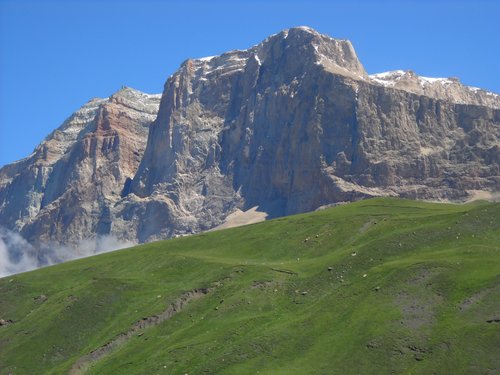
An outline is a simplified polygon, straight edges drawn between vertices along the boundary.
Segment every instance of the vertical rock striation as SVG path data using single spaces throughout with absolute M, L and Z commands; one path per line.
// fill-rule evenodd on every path
M 370 75 L 366 73 L 349 41 L 330 38 L 306 27 L 297 27 L 273 35 L 254 47 L 207 58 L 186 60 L 177 72 L 167 80 L 155 120 L 159 98 L 125 89 L 107 99 L 92 100 L 43 142 L 31 157 L 0 169 L 0 224 L 21 232 L 32 241 L 56 241 L 66 243 L 101 234 L 112 234 L 118 238 L 141 242 L 205 230 L 220 225 L 231 212 L 257 207 L 273 217 L 313 210 L 322 205 L 380 195 L 389 195 L 432 200 L 465 200 L 471 190 L 500 192 L 500 95 L 464 86 L 456 78 L 440 79 L 421 77 L 410 71 L 399 71 Z
M 123 224 L 131 218 L 136 222 L 125 230 L 132 231 L 137 228 L 137 237 L 142 241 L 211 228 L 237 208 L 245 210 L 258 205 L 272 217 L 308 211 L 329 203 L 379 195 L 390 195 L 426 199 L 454 200 L 464 198 L 471 189 L 495 191 L 499 189 L 499 117 L 500 99 L 498 95 L 461 85 L 456 79 L 431 79 L 417 76 L 409 71 L 368 76 L 349 41 L 335 40 L 304 26 L 284 31 L 247 50 L 230 52 L 220 56 L 186 61 L 166 83 L 157 121 L 151 126 L 147 147 L 129 194 L 116 214 Z
M 148 95 L 129 88 L 124 88 L 107 99 L 93 99 L 76 112 L 42 142 L 29 157 L 0 169 L 0 225 L 19 232 L 31 242 L 52 242 L 68 244 L 111 233 L 111 208 L 120 198 L 128 179 L 134 176 L 145 148 L 148 128 L 156 115 L 160 99 L 160 95 Z

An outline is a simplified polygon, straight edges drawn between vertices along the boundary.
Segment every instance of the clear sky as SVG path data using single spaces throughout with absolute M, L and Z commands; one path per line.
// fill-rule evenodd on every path
M 500 93 L 500 0 L 489 0 L 339 1 L 291 0 L 215 1 L 103 0 L 0 0 L 0 166 L 28 155 L 39 142 L 91 97 L 106 97 L 125 85 L 150 93 L 160 93 L 166 80 L 185 59 L 218 54 L 233 49 L 244 49 L 256 44 L 269 35 L 294 26 L 306 25 L 331 36 L 351 40 L 368 73 L 399 69 L 410 69 L 421 75 L 435 77 L 458 76 L 463 83 Z

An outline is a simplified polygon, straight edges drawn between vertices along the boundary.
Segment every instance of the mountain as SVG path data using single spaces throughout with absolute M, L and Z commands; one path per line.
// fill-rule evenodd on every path
M 137 225 L 137 238 L 143 241 L 210 228 L 224 220 L 228 213 L 238 208 L 245 210 L 258 206 L 272 217 L 309 211 L 330 203 L 380 195 L 390 195 L 426 199 L 455 200 L 467 197 L 467 190 L 498 191 L 500 186 L 500 96 L 462 85 L 454 79 L 427 79 L 408 72 L 369 76 L 359 61 L 350 42 L 333 39 L 302 27 L 284 31 L 247 50 L 231 52 L 210 58 L 187 60 L 167 82 L 157 120 L 151 127 L 148 145 L 128 195 L 119 205 L 118 217 L 137 217 L 144 226 Z
M 440 204 L 389 198 L 374 198 L 311 213 L 277 219 L 253 225 L 153 243 L 66 263 L 0 279 L 0 373 L 21 375 L 56 374 L 232 374 L 498 374 L 500 370 L 499 342 L 500 306 L 499 252 L 500 224 L 500 203 Z
M 368 75 L 349 41 L 334 39 L 306 27 L 297 27 L 275 34 L 253 47 L 206 58 L 186 60 L 166 82 L 155 120 L 157 98 L 128 93 L 123 105 L 119 92 L 106 104 L 90 103 L 82 109 L 89 123 L 99 124 L 92 132 L 68 136 L 68 142 L 46 140 L 31 157 L 0 170 L 0 225 L 21 232 L 29 241 L 75 243 L 83 239 L 109 235 L 124 241 L 143 242 L 202 231 L 218 226 L 232 213 L 257 209 L 270 218 L 314 210 L 324 205 L 376 196 L 390 196 L 447 201 L 466 200 L 473 194 L 494 195 L 500 191 L 500 95 L 465 86 L 455 78 L 441 79 L 421 77 L 408 70 Z M 119 108 L 111 120 L 100 106 L 120 106 L 128 115 L 121 118 Z M 100 144 L 91 148 L 91 138 Z M 146 143 L 145 132 L 151 122 Z
M 150 95 L 128 88 L 124 88 L 106 99 L 93 99 L 80 108 L 42 142 L 29 157 L 0 169 L 0 226 L 19 232 L 32 243 L 52 243 L 73 244 L 95 235 L 106 235 L 110 233 L 111 220 L 110 213 L 112 206 L 121 199 L 124 188 L 136 172 L 146 146 L 148 127 L 155 118 L 160 100 L 160 95 Z

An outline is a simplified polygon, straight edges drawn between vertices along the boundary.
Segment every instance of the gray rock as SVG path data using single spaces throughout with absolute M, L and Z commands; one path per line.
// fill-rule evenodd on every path
M 221 224 L 230 213 L 258 206 L 269 218 L 313 210 L 323 206 L 375 196 L 391 196 L 450 201 L 467 199 L 471 191 L 500 192 L 500 95 L 464 86 L 455 79 L 431 79 L 400 71 L 369 76 L 365 71 L 349 41 L 330 38 L 304 26 L 282 31 L 247 50 L 231 51 L 216 57 L 186 60 L 166 82 L 156 119 L 158 99 L 126 88 L 107 100 L 99 99 L 89 102 L 43 142 L 30 157 L 0 169 L 0 225 L 19 231 L 32 242 L 43 241 L 70 243 L 101 234 L 110 234 L 124 240 L 142 242 L 203 231 Z
M 133 216 L 148 224 L 136 234 L 143 241 L 194 231 L 204 230 L 220 223 L 231 211 L 259 206 L 273 217 L 309 211 L 331 203 L 385 195 L 438 200 L 454 200 L 467 198 L 467 190 L 499 190 L 499 97 L 495 94 L 465 87 L 454 81 L 432 80 L 412 76 L 415 82 L 426 82 L 420 93 L 415 87 L 390 86 L 389 77 L 367 76 L 349 42 L 332 39 L 307 28 L 295 28 L 272 36 L 260 44 L 246 51 L 234 51 L 209 59 L 187 60 L 167 82 L 158 117 L 151 128 L 148 145 L 127 199 L 120 204 L 120 217 Z
M 155 119 L 160 99 L 160 95 L 148 95 L 129 88 L 124 88 L 107 99 L 93 99 L 77 111 L 39 145 L 29 157 L 0 169 L 0 225 L 19 232 L 32 243 L 51 242 L 70 244 L 99 235 L 110 234 L 112 221 L 111 216 L 112 208 L 127 188 L 127 180 L 134 176 L 145 148 L 149 125 Z

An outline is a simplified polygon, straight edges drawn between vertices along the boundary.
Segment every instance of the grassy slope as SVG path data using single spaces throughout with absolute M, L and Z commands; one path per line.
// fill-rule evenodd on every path
M 500 204 L 443 205 L 392 199 L 372 199 L 310 214 L 298 215 L 249 226 L 155 243 L 72 262 L 0 280 L 0 318 L 11 319 L 16 323 L 0 328 L 0 374 L 65 374 L 77 359 L 111 340 L 143 317 L 159 313 L 184 292 L 195 288 L 213 286 L 214 290 L 162 324 L 145 330 L 87 369 L 89 374 L 348 374 L 371 373 L 443 374 L 498 373 L 500 369 L 500 323 L 485 322 L 500 315 Z M 44 302 L 35 298 L 42 294 L 49 298 Z M 273 270 L 292 270 L 296 275 Z

